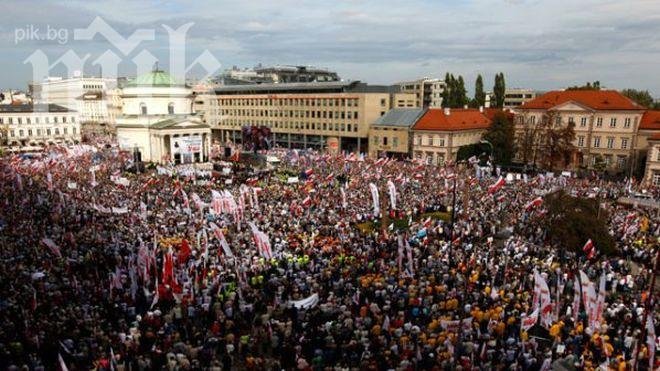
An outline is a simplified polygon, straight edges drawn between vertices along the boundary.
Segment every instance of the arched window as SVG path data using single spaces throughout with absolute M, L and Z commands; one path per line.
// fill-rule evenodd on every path
M 174 114 L 174 103 L 170 102 L 168 105 L 168 114 Z
M 147 115 L 147 107 L 145 103 L 140 103 L 140 111 L 142 115 Z

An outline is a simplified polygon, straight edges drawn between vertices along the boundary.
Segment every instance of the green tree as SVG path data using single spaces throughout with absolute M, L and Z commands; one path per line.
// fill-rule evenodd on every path
M 600 85 L 600 81 L 597 80 L 592 83 L 588 81 L 585 85 L 579 86 L 573 86 L 566 89 L 567 90 L 599 90 L 601 89 Z
M 474 96 L 473 105 L 475 107 L 485 106 L 485 94 L 484 90 L 483 79 L 481 75 L 479 74 L 475 82 L 475 92 Z
M 498 108 L 503 107 L 504 103 L 506 86 L 505 85 L 505 81 L 504 74 L 500 72 L 500 73 L 496 74 L 495 79 L 495 83 L 493 89 L 493 96 L 494 106 Z
M 512 120 L 510 120 L 506 113 L 499 111 L 495 115 L 491 126 L 487 132 L 483 134 L 483 139 L 489 141 L 493 147 L 493 153 L 496 163 L 501 164 L 510 164 L 515 152 L 515 129 Z
M 463 77 L 459 75 L 457 80 L 455 89 L 456 93 L 455 104 L 455 108 L 463 108 L 468 102 L 467 93 Z
M 571 196 L 562 190 L 548 194 L 544 198 L 544 206 L 547 212 L 543 216 L 542 223 L 547 231 L 551 242 L 557 246 L 563 247 L 583 256 L 582 247 L 590 238 L 599 253 L 609 255 L 613 254 L 616 250 L 614 240 L 608 232 L 608 217 L 605 211 L 599 209 L 601 204 L 597 199 Z
M 450 107 L 450 101 L 451 81 L 451 77 L 449 73 L 447 72 L 445 76 L 445 87 L 442 93 L 442 107 Z
M 574 129 L 576 125 L 572 122 L 568 122 L 564 123 L 560 121 L 560 116 L 551 111 L 542 118 L 545 129 L 541 138 L 541 145 L 543 148 L 541 160 L 544 167 L 551 170 L 562 169 L 568 166 L 571 162 L 572 157 L 576 149 L 573 143 L 576 136 Z
M 621 91 L 621 94 L 627 97 L 637 103 L 645 107 L 650 108 L 654 108 L 654 100 L 650 93 L 646 90 L 626 89 Z

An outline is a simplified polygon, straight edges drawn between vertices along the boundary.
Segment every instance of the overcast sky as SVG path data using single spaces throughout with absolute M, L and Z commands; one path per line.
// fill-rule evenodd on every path
M 24 88 L 32 76 L 32 66 L 23 62 L 36 50 L 42 50 L 53 62 L 70 49 L 79 55 L 90 54 L 85 71 L 98 73 L 98 67 L 90 63 L 108 49 L 125 58 L 120 65 L 120 74 L 134 75 L 136 71 L 131 59 L 145 49 L 159 58 L 161 67 L 168 69 L 168 37 L 163 25 L 175 28 L 189 22 L 194 22 L 188 33 L 186 51 L 190 62 L 207 48 L 222 64 L 222 69 L 233 66 L 250 67 L 258 63 L 314 65 L 337 71 L 343 79 L 360 80 L 373 84 L 386 84 L 422 76 L 443 77 L 447 71 L 464 76 L 472 94 L 473 81 L 480 72 L 484 76 L 487 89 L 492 89 L 494 74 L 499 71 L 505 72 L 507 87 L 525 87 L 546 90 L 597 80 L 607 87 L 647 89 L 660 98 L 660 0 L 483 0 L 461 1 L 429 0 L 344 0 L 257 0 L 227 1 L 209 0 L 179 1 L 117 0 L 109 1 L 79 0 L 72 1 L 2 0 L 0 16 L 0 43 L 4 55 L 0 59 L 0 88 Z M 100 34 L 91 41 L 73 41 L 73 29 L 87 27 L 97 17 L 101 17 L 125 38 L 138 29 L 155 29 L 155 40 L 142 42 L 125 57 Z M 46 39 L 47 27 L 69 33 L 65 44 Z M 27 40 L 29 32 L 22 32 L 31 26 L 38 29 L 39 40 Z M 64 73 L 56 68 L 51 74 Z M 15 39 L 22 34 L 27 35 L 21 40 Z M 203 72 L 198 68 L 192 72 L 199 74 Z

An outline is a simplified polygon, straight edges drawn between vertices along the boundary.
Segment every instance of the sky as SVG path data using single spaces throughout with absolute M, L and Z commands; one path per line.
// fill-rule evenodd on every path
M 157 58 L 162 69 L 169 69 L 170 40 L 165 26 L 175 29 L 192 22 L 184 40 L 188 65 L 206 50 L 219 64 L 209 63 L 212 68 L 249 67 L 256 65 L 312 65 L 337 71 L 344 80 L 359 80 L 372 84 L 388 84 L 426 76 L 443 78 L 446 72 L 464 76 L 471 97 L 477 74 L 483 75 L 486 89 L 491 90 L 496 72 L 504 72 L 507 86 L 551 90 L 597 80 L 604 86 L 615 89 L 632 88 L 647 90 L 660 99 L 660 0 L 477 0 L 459 1 L 437 0 L 295 0 L 245 0 L 241 1 L 207 0 L 184 1 L 122 0 L 105 1 L 89 0 L 2 0 L 0 16 L 0 89 L 13 88 L 24 89 L 30 80 L 42 78 L 28 61 L 38 51 L 43 52 L 51 64 L 72 50 L 77 57 L 89 54 L 83 69 L 87 74 L 99 74 L 99 66 L 92 63 L 109 50 L 121 58 L 117 74 L 132 76 L 139 72 L 132 60 L 146 50 Z M 154 30 L 154 40 L 142 41 L 133 47 L 122 50 L 99 33 L 91 40 L 74 40 L 74 29 L 86 29 L 96 18 L 104 22 L 125 39 L 139 29 Z M 208 70 L 198 65 L 189 71 L 189 75 L 204 76 Z M 60 64 L 48 72 L 53 75 L 72 73 Z

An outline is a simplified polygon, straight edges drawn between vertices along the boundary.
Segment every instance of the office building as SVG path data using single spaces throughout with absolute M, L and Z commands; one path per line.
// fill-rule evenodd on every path
M 108 90 L 116 87 L 116 80 L 107 78 L 95 77 L 85 77 L 77 74 L 69 78 L 49 77 L 42 81 L 31 84 L 35 104 L 55 104 L 78 112 L 83 133 L 109 133 L 108 125 L 112 124 L 108 110 L 109 103 L 107 95 Z
M 219 77 L 216 82 L 222 85 L 270 84 L 277 83 L 297 83 L 320 82 L 330 82 L 341 81 L 336 72 L 309 66 L 282 66 L 264 67 L 260 65 L 251 69 L 239 69 L 235 67 L 224 72 Z
M 660 186 L 660 110 L 650 110 L 645 112 L 640 123 L 637 138 L 638 159 L 646 159 L 644 170 L 643 182 L 646 184 L 651 184 L 655 186 Z
M 398 90 L 390 86 L 371 86 L 357 81 L 351 82 L 334 81 L 328 82 L 284 83 L 224 86 L 216 88 L 215 92 L 219 111 L 212 124 L 216 136 L 220 142 L 241 143 L 241 127 L 246 126 L 268 126 L 274 135 L 274 142 L 276 146 L 287 148 L 311 148 L 319 150 L 368 152 L 368 137 L 370 125 L 392 108 L 392 96 Z M 405 104 L 412 99 L 412 95 L 397 95 L 394 106 L 401 100 Z
M 511 89 L 505 89 L 505 97 L 503 106 L 506 108 L 515 108 L 537 97 L 538 93 L 532 89 L 516 88 Z
M 415 99 L 415 107 L 420 107 L 424 108 L 433 107 L 442 107 L 442 94 L 445 88 L 445 82 L 439 79 L 429 78 L 425 77 L 417 80 L 396 83 L 395 85 L 399 87 L 402 93 L 410 93 L 414 95 Z

